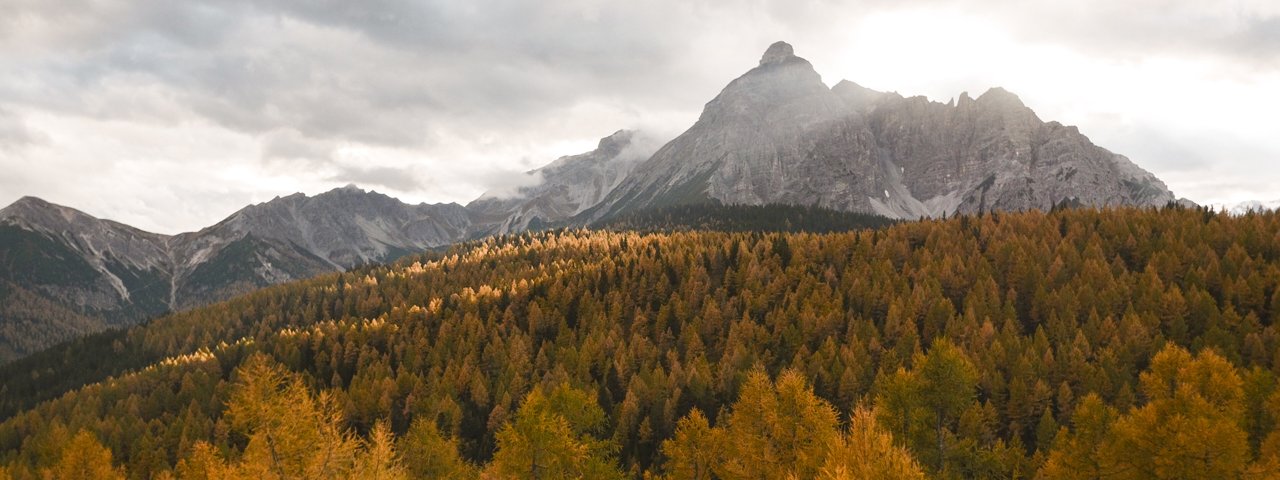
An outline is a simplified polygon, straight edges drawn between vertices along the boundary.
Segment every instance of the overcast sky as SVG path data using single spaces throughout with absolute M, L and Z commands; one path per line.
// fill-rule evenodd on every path
M 5 0 L 0 3 L 0 207 L 28 194 L 153 231 L 172 234 L 212 224 L 247 204 L 298 191 L 313 194 L 352 182 L 412 202 L 468 201 L 487 189 L 508 184 L 521 172 L 593 147 L 598 139 L 620 128 L 642 128 L 671 138 L 688 127 L 724 84 L 754 66 L 769 43 L 786 39 L 831 85 L 845 78 L 871 88 L 942 101 L 1000 85 L 1016 93 L 1043 118 L 1077 126 L 1097 144 L 1126 155 L 1167 182 L 1174 193 L 1202 203 L 1280 198 L 1280 0 L 956 0 L 952 1 L 652 0 L 627 2 L 508 0 L 298 0 L 254 1 L 92 0 Z

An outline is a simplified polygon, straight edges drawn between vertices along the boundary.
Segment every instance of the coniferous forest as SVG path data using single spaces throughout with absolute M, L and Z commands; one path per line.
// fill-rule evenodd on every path
M 843 233 L 556 231 L 497 237 L 403 260 L 261 290 L 232 300 L 69 343 L 0 368 L 0 478 L 263 479 L 342 478 L 504 478 L 841 479 L 891 478 L 1195 479 L 1280 478 L 1280 214 L 1234 216 L 1172 206 L 1164 209 L 1064 210 L 930 220 Z

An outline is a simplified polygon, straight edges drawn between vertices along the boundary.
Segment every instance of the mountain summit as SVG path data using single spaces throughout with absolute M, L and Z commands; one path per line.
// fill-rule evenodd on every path
M 788 60 L 799 58 L 794 56 L 794 50 L 791 45 L 783 41 L 778 41 L 771 45 L 765 52 L 759 63 L 761 67 L 770 64 L 775 64 L 784 62 Z
M 1075 128 L 1043 121 L 1014 94 L 997 87 L 974 99 L 963 93 L 958 103 L 946 104 L 867 89 L 845 80 L 828 89 L 817 72 L 784 41 L 770 45 L 756 66 L 728 84 L 717 97 L 708 103 L 696 123 L 642 164 L 621 185 L 581 219 L 591 221 L 639 209 L 682 203 L 766 204 L 779 203 L 821 206 L 839 210 L 865 212 L 905 219 L 997 210 L 1048 209 L 1063 203 L 1093 206 L 1162 205 L 1175 199 L 1162 182 L 1127 159 L 1093 144 Z

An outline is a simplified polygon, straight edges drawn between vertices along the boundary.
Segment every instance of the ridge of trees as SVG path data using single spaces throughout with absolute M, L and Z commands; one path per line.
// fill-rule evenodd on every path
M 814 206 L 779 204 L 757 205 L 725 205 L 717 203 L 697 203 L 651 208 L 625 214 L 599 222 L 595 227 L 619 231 L 659 232 L 672 231 L 783 232 L 828 233 L 871 228 L 882 228 L 892 225 L 895 221 L 879 215 L 840 211 Z
M 279 391 L 308 396 L 344 443 L 343 466 L 374 456 L 414 477 L 446 470 L 504 478 L 590 462 L 601 477 L 738 478 L 862 478 L 869 472 L 901 478 L 1274 478 L 1280 466 L 1277 318 L 1280 313 L 1280 214 L 1230 217 L 1196 209 L 1027 212 L 899 224 L 886 229 L 831 234 L 563 231 L 501 237 L 407 260 L 266 290 L 122 332 L 110 342 L 121 352 L 164 359 L 141 369 L 85 380 L 86 385 L 0 421 L 0 462 L 12 478 L 36 478 L 58 465 L 68 441 L 85 431 L 111 454 L 109 470 L 134 478 L 177 475 L 201 458 L 231 468 L 261 456 L 256 426 L 235 408 L 246 368 L 260 362 L 280 371 Z M 67 376 L 87 363 L 112 363 L 109 357 L 84 359 L 68 348 L 45 365 L 27 364 L 42 378 Z M 521 440 L 539 438 L 539 467 L 503 460 Z M 433 451 L 456 451 L 458 455 L 424 461 Z

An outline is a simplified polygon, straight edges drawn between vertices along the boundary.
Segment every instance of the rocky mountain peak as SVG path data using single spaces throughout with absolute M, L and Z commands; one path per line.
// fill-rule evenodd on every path
M 25 217 L 29 212 L 43 210 L 46 206 L 51 205 L 39 198 L 30 196 L 24 196 L 8 206 L 0 210 L 0 219 L 19 218 Z
M 545 166 L 526 173 L 535 181 L 512 191 L 492 190 L 466 206 L 472 218 L 472 236 L 514 232 L 565 221 L 598 203 L 632 172 L 635 165 L 648 158 L 659 145 L 649 133 L 623 129 L 599 140 L 596 150 L 577 155 L 564 156 Z
M 32 204 L 41 205 L 52 206 L 54 205 L 40 198 L 33 196 L 24 196 L 15 201 L 12 205 L 23 205 Z
M 832 92 L 842 99 L 852 108 L 857 111 L 862 111 L 869 107 L 879 99 L 892 94 L 888 94 L 867 88 L 848 80 L 842 80 L 832 87 Z
M 828 89 L 809 61 L 795 55 L 792 45 L 780 41 L 767 48 L 758 65 L 728 84 L 705 108 L 695 124 L 636 168 L 600 205 L 584 211 L 587 222 L 644 208 L 703 202 L 752 205 L 787 203 L 875 213 L 905 219 L 1002 210 L 1049 209 L 1065 200 L 1094 207 L 1121 205 L 1158 206 L 1174 198 L 1163 183 L 1126 159 L 1095 145 L 1076 130 L 1044 122 L 1012 92 L 994 87 L 975 99 L 965 92 L 956 102 L 935 103 L 922 96 L 905 98 L 895 93 L 878 92 L 845 80 Z
M 606 137 L 600 139 L 597 147 L 597 151 L 606 155 L 617 155 L 624 148 L 630 144 L 635 132 L 631 130 L 622 129 Z
M 976 100 L 979 105 L 1018 109 L 1024 109 L 1026 106 L 1017 95 L 1001 87 L 993 87 L 983 94 Z
M 60 211 L 67 208 L 56 205 L 34 196 L 23 196 L 12 204 L 0 210 L 0 218 L 7 218 L 17 216 L 21 216 L 29 213 L 43 211 Z
M 0 209 L 0 221 L 19 224 L 51 233 L 58 234 L 65 231 L 82 229 L 89 225 L 115 225 L 132 229 L 108 220 L 100 220 L 78 210 L 49 202 L 34 196 L 24 196 L 7 207 Z
M 794 48 L 789 44 L 783 41 L 778 41 L 769 46 L 763 55 L 759 63 L 760 66 L 783 63 L 791 59 L 798 58 L 794 54 Z
M 728 84 L 717 97 L 710 101 L 704 109 L 699 122 L 718 121 L 728 118 L 757 119 L 781 108 L 820 109 L 833 95 L 831 91 L 822 81 L 821 77 L 807 60 L 794 55 L 794 48 L 784 42 L 778 42 L 769 47 L 761 59 L 760 65 L 750 70 Z M 800 104 L 811 104 L 806 107 Z

